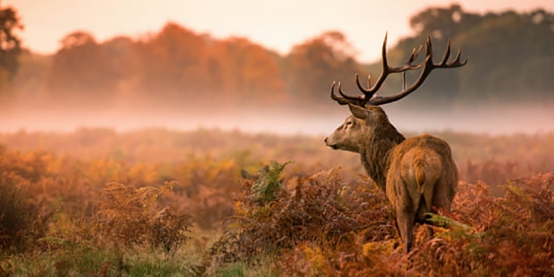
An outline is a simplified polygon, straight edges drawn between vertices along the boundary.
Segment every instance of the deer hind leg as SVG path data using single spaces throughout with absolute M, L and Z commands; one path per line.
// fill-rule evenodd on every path
M 397 212 L 397 224 L 402 240 L 404 244 L 404 252 L 409 253 L 413 246 L 414 236 L 413 232 L 415 221 L 415 212 L 407 211 L 398 209 Z

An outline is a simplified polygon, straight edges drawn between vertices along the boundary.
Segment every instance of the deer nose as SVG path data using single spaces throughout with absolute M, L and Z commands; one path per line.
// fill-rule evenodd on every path
M 327 137 L 324 139 L 324 143 L 327 143 L 328 139 Z

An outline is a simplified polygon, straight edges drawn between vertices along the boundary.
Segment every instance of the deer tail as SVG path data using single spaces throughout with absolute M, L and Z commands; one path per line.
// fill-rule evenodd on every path
M 418 161 L 415 166 L 415 179 L 418 187 L 418 191 L 423 199 L 428 211 L 431 207 L 433 198 L 434 187 L 433 183 L 437 180 L 432 180 L 434 177 L 429 175 L 427 165 L 424 161 Z

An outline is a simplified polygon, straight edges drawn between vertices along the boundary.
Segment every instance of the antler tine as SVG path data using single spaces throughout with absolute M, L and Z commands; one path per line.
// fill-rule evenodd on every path
M 382 57 L 382 71 L 378 78 L 373 86 L 371 86 L 370 81 L 370 76 L 368 76 L 368 89 L 363 88 L 359 82 L 358 78 L 356 79 L 358 87 L 364 94 L 363 98 L 361 101 L 362 106 L 366 105 L 374 96 L 376 92 L 377 92 L 384 82 L 387 76 L 391 73 L 395 72 L 399 72 L 403 69 L 397 68 L 392 68 L 388 65 L 388 61 L 386 53 L 386 47 L 387 43 L 388 33 L 386 33 L 385 36 L 382 47 L 381 55 Z
M 468 59 L 466 56 L 466 59 L 462 62 L 460 62 L 462 48 L 460 47 L 458 50 L 457 54 L 455 58 L 451 63 L 447 63 L 447 66 L 450 67 L 459 67 L 465 65 L 467 63 Z
M 461 54 L 461 48 L 458 49 L 456 56 L 452 62 L 448 62 L 448 59 L 450 55 L 451 51 L 451 43 L 448 39 L 447 48 L 444 55 L 442 60 L 441 61 L 438 65 L 434 65 L 437 67 L 442 67 L 446 68 L 451 67 L 457 67 L 465 65 L 467 62 L 467 58 L 462 62 L 460 62 Z
M 450 55 L 451 49 L 451 42 L 449 38 L 447 42 L 447 47 L 444 55 L 442 59 L 439 64 L 441 67 L 447 64 L 448 59 Z
M 336 96 L 334 92 L 334 90 L 336 83 L 334 80 L 331 86 L 330 93 L 331 99 L 332 99 L 337 102 L 337 103 L 341 105 L 345 105 L 349 103 L 342 98 Z
M 370 93 L 371 83 L 370 84 L 371 77 L 369 74 L 367 79 L 368 89 L 364 88 L 361 84 L 359 80 L 359 76 L 356 72 L 355 77 L 356 83 L 358 88 L 365 94 L 366 93 Z
M 428 35 L 426 39 L 426 56 L 432 56 L 433 51 L 432 50 L 432 44 L 430 35 Z
M 417 49 L 417 51 L 415 47 L 413 48 L 412 53 L 407 63 L 408 65 L 410 64 L 417 59 L 417 58 L 421 52 L 422 48 L 422 45 L 420 45 Z
M 411 66 L 411 63 L 416 60 L 419 55 L 420 54 L 422 49 L 422 45 L 420 45 L 417 49 L 417 51 L 415 47 L 412 49 L 412 53 L 410 57 L 406 63 L 405 66 Z M 405 78 L 406 80 L 406 73 L 404 70 L 402 73 L 402 89 L 405 90 L 407 86 L 406 85 Z
M 344 94 L 341 89 L 341 84 L 342 83 L 338 82 L 338 88 L 339 94 L 343 97 L 339 97 L 335 95 L 335 85 L 337 85 L 337 82 L 333 82 L 331 86 L 330 94 L 331 98 L 339 104 L 342 105 L 350 104 L 354 104 L 359 105 L 363 100 L 363 96 L 355 97 Z
M 356 82 L 359 89 L 364 93 L 365 97 L 368 100 L 372 97 L 379 88 L 386 77 L 390 72 L 391 70 L 389 66 L 388 67 L 388 62 L 386 54 L 386 47 L 388 35 L 388 33 L 385 33 L 385 37 L 383 42 L 381 54 L 382 58 L 382 62 L 383 70 L 381 74 L 378 78 L 376 83 L 375 83 L 374 87 L 371 87 L 370 82 L 370 75 L 368 75 L 368 87 L 367 89 L 362 86 L 359 82 L 359 79 L 357 73 L 356 76 Z
M 368 90 L 364 89 L 360 83 L 358 74 L 356 74 L 355 77 L 358 88 L 364 93 L 364 95 L 356 96 L 351 96 L 344 93 L 341 88 L 341 84 L 342 83 L 338 82 L 338 91 L 341 97 L 337 97 L 334 93 L 335 82 L 333 82 L 331 89 L 331 98 L 336 101 L 341 105 L 350 104 L 354 104 L 360 106 L 364 106 L 368 101 L 374 93 Z M 368 76 L 368 87 L 370 83 L 370 76 Z
M 344 93 L 341 88 L 341 84 L 339 81 L 338 86 L 338 90 L 340 95 L 344 98 L 348 100 L 357 101 L 363 101 L 365 97 L 363 95 L 361 96 L 350 96 Z
M 402 72 L 402 88 L 403 92 L 405 90 L 407 86 L 406 85 L 406 72 Z
M 388 62 L 386 54 L 386 47 L 388 35 L 388 33 L 386 33 L 385 36 L 382 48 L 382 59 L 383 69 L 383 73 L 388 71 L 389 69 Z

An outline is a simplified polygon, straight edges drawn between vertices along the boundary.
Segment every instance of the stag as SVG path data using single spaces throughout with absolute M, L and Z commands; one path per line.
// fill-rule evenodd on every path
M 451 202 L 456 192 L 458 180 L 458 171 L 452 157 L 450 146 L 442 139 L 429 135 L 422 135 L 406 139 L 390 122 L 381 105 L 400 100 L 421 86 L 432 71 L 437 68 L 454 68 L 464 66 L 468 60 L 460 61 L 461 47 L 454 59 L 450 63 L 450 40 L 440 63 L 433 63 L 432 46 L 429 35 L 426 41 L 426 56 L 421 63 L 414 64 L 423 47 L 413 50 L 408 60 L 400 67 L 392 67 L 388 65 L 386 54 L 387 37 L 385 37 L 382 50 L 382 73 L 372 87 L 370 75 L 367 81 L 369 87 L 365 88 L 360 84 L 358 75 L 355 76 L 357 86 L 363 94 L 358 96 L 352 96 L 344 93 L 338 82 L 338 92 L 340 96 L 336 95 L 334 81 L 331 87 L 331 98 L 341 105 L 348 105 L 351 112 L 342 125 L 324 140 L 329 148 L 360 153 L 361 161 L 368 175 L 386 195 L 396 211 L 396 223 L 404 245 L 404 252 L 410 252 L 414 239 L 413 230 L 415 223 L 425 223 L 425 214 L 442 208 L 449 213 Z M 402 90 L 393 96 L 378 96 L 376 94 L 389 74 L 402 73 Z M 406 83 L 406 72 L 419 71 L 419 75 L 415 82 L 408 87 Z

